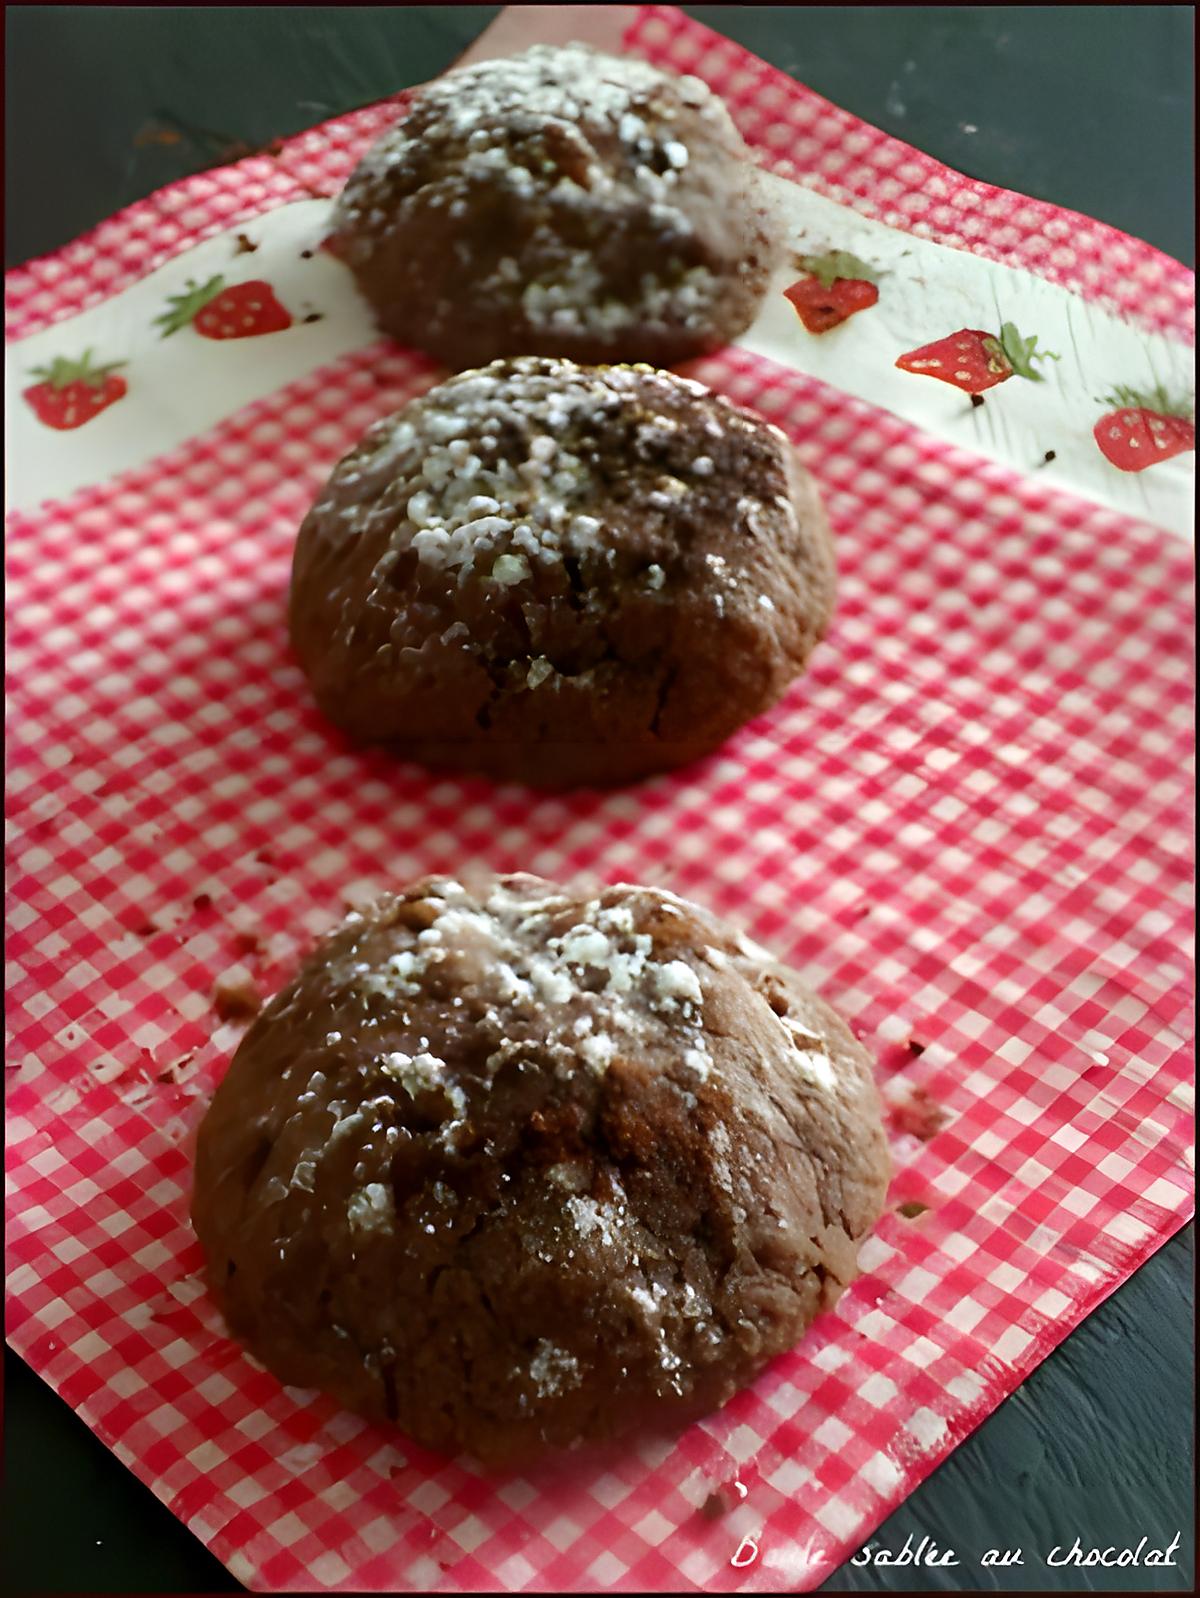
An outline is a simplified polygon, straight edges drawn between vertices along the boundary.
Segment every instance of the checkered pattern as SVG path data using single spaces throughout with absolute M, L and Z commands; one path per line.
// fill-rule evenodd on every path
M 1179 542 L 927 439 L 901 420 L 735 349 L 699 365 L 696 375 L 780 422 L 820 480 L 839 538 L 841 601 L 832 633 L 786 701 L 700 766 L 620 793 L 554 797 L 428 774 L 349 747 L 318 718 L 285 641 L 283 602 L 295 527 L 329 465 L 367 423 L 433 381 L 427 362 L 379 344 L 260 402 L 160 461 L 10 523 L 8 1337 L 20 1353 L 247 1585 L 270 1590 L 806 1590 L 821 1581 L 943 1456 L 1190 1213 L 1191 562 Z M 821 987 L 875 1050 L 894 1122 L 892 1207 L 863 1251 L 864 1276 L 801 1344 L 722 1410 L 679 1438 L 536 1474 L 489 1479 L 277 1383 L 227 1340 L 201 1285 L 187 1214 L 189 1139 L 237 1035 L 211 1012 L 213 980 L 240 958 L 269 991 L 343 906 L 385 884 L 470 859 L 543 873 L 660 882 L 730 915 Z M 78 255 L 16 274 L 20 326 L 42 326 L 212 230 L 288 196 L 293 181 L 244 164 L 184 184 L 104 225 Z M 713 76 L 741 105 L 767 69 L 671 12 L 648 9 L 633 31 L 636 47 Z M 833 116 L 829 138 L 879 138 L 790 84 L 770 113 L 794 126 Z M 325 173 L 349 159 L 319 132 L 296 142 Z M 860 201 L 887 208 L 877 164 L 862 160 Z M 929 1142 L 912 1134 L 914 1102 L 945 1118 Z M 725 1483 L 730 1512 L 713 1521 L 698 1509 Z M 262 936 L 258 954 L 241 952 L 248 924 Z M 1121 292 L 1116 269 L 1095 292 Z

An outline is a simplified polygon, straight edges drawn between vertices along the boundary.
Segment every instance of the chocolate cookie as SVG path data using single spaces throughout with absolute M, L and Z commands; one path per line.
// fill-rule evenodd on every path
M 349 265 L 383 328 L 402 342 L 429 351 L 457 369 L 508 354 L 559 354 L 586 361 L 641 360 L 668 365 L 727 344 L 751 323 L 779 253 L 779 229 L 748 151 L 722 102 L 698 78 L 679 78 L 645 64 L 571 46 L 535 47 L 520 55 L 459 69 L 418 91 L 403 121 L 370 149 L 349 180 L 335 208 L 329 247 Z
M 584 368 L 570 362 L 526 357 L 458 375 L 374 427 L 336 469 L 300 529 L 292 574 L 291 631 L 294 646 L 324 714 L 352 735 L 433 765 L 473 769 L 541 785 L 616 783 L 685 762 L 718 747 L 738 726 L 773 705 L 801 671 L 833 613 L 834 565 L 827 523 L 815 488 L 781 430 L 689 380 L 645 367 Z
M 430 1448 L 505 1462 L 646 1425 L 673 1425 L 720 1404 L 795 1340 L 855 1274 L 856 1245 L 881 1213 L 888 1164 L 870 1058 L 836 1014 L 761 950 L 695 906 L 661 890 L 617 885 L 590 899 L 524 875 L 486 879 L 471 889 L 446 878 L 429 879 L 351 919 L 327 939 L 248 1031 L 200 1129 L 193 1214 L 214 1293 L 232 1329 L 284 1383 L 324 1389 L 353 1410 L 397 1425 Z

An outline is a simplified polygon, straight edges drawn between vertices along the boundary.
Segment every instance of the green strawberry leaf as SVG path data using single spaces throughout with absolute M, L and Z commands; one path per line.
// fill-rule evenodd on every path
M 199 312 L 222 292 L 225 286 L 223 277 L 217 276 L 198 286 L 190 279 L 183 293 L 168 297 L 169 310 L 154 319 L 154 325 L 162 328 L 161 338 L 167 337 L 192 323 Z
M 1110 393 L 1097 397 L 1097 402 L 1114 409 L 1135 408 L 1144 408 L 1161 415 L 1191 420 L 1194 414 L 1194 404 L 1182 398 L 1173 398 L 1162 383 L 1158 383 L 1150 390 L 1140 391 L 1124 385 L 1117 386 Z
M 838 279 L 856 279 L 876 283 L 880 276 L 887 275 L 870 266 L 854 255 L 844 251 L 831 251 L 819 255 L 809 256 L 797 256 L 794 261 L 799 269 L 818 279 L 822 286 L 828 288 Z
M 1036 381 L 1044 381 L 1044 374 L 1034 369 L 1033 362 L 1046 359 L 1057 360 L 1061 358 L 1056 352 L 1036 350 L 1037 337 L 1024 338 L 1014 323 L 1008 322 L 1001 325 L 1000 344 L 1015 374 Z
M 57 391 L 76 381 L 83 381 L 93 388 L 101 388 L 109 374 L 124 365 L 123 361 L 111 362 L 98 367 L 91 366 L 92 351 L 88 348 L 77 362 L 61 356 L 55 357 L 49 367 L 38 367 L 31 370 L 29 375 L 43 382 L 47 382 Z

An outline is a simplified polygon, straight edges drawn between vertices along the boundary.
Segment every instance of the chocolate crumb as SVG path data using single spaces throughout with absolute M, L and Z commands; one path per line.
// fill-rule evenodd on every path
M 731 1507 L 723 1494 L 719 1491 L 712 1491 L 700 1507 L 699 1512 L 706 1520 L 716 1520 L 724 1516 Z
M 258 250 L 258 245 L 251 240 L 245 233 L 240 233 L 236 236 L 235 243 L 235 254 L 253 253 Z
M 149 145 L 172 146 L 180 143 L 183 135 L 174 129 L 166 128 L 161 129 L 150 126 L 142 129 L 134 137 L 132 142 L 134 148 L 142 148 Z
M 914 1219 L 929 1211 L 929 1206 L 919 1201 L 911 1200 L 899 1204 L 896 1209 L 896 1213 L 907 1219 Z
M 921 1056 L 925 1051 L 926 1045 L 914 1038 L 909 1040 L 908 1045 L 909 1051 L 915 1056 Z
M 254 980 L 244 968 L 235 966 L 218 978 L 213 989 L 213 1004 L 218 1016 L 222 1021 L 250 1018 L 257 1014 L 261 1006 L 261 998 Z
M 975 393 L 970 396 L 972 407 L 977 408 L 982 407 L 985 403 L 984 395 Z
M 891 1107 L 891 1119 L 898 1130 L 908 1133 L 923 1142 L 930 1141 L 949 1119 L 947 1112 L 933 1100 L 923 1088 L 914 1088 L 906 1102 Z
M 313 250 L 305 249 L 300 252 L 300 259 L 312 259 L 314 255 Z
M 1056 458 L 1056 451 L 1051 449 L 1046 451 L 1043 458 L 1043 462 L 1046 464 L 1053 462 Z
M 308 324 L 316 323 L 324 319 L 324 313 L 316 312 L 311 312 L 301 319 L 303 323 Z

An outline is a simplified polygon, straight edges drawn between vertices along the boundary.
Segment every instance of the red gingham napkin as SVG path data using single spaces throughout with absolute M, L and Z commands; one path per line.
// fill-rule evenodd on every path
M 429 363 L 381 343 L 289 385 L 146 466 L 10 519 L 8 1337 L 19 1352 L 242 1581 L 257 1589 L 808 1589 L 820 1582 L 921 1479 L 1190 1214 L 1191 560 L 1182 542 L 930 439 L 895 417 L 737 349 L 700 364 L 698 376 L 784 426 L 821 482 L 838 536 L 841 601 L 832 634 L 785 702 L 700 766 L 617 794 L 556 797 L 430 774 L 345 745 L 317 716 L 285 642 L 283 603 L 295 528 L 329 466 L 369 423 L 434 379 Z M 241 958 L 269 991 L 347 899 L 472 858 L 500 868 L 662 883 L 733 917 L 829 995 L 876 1051 L 894 1126 L 892 1207 L 863 1251 L 864 1275 L 793 1353 L 683 1438 L 524 1476 L 486 1477 L 277 1383 L 227 1339 L 202 1289 L 187 1211 L 190 1136 L 237 1037 L 211 1013 L 213 980 Z M 627 49 L 704 77 L 726 97 L 764 162 L 893 225 L 1012 262 L 1183 338 L 1191 327 L 1190 273 L 1103 225 L 963 179 L 850 117 L 671 9 L 644 7 L 628 33 Z M 84 241 L 10 275 L 10 336 L 23 336 L 98 302 L 200 239 L 290 199 L 334 191 L 361 150 L 395 114 L 395 102 L 328 123 L 266 156 L 187 180 L 106 222 Z M 714 1520 L 698 1511 L 724 1483 L 730 1509 Z

